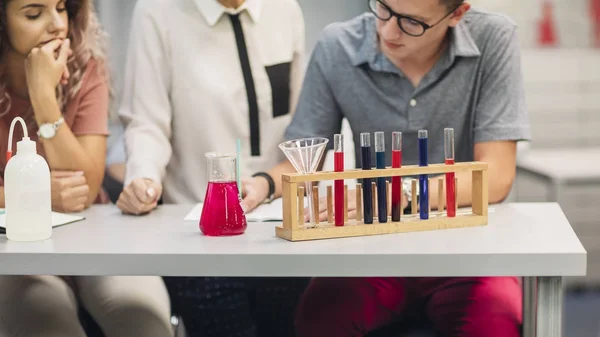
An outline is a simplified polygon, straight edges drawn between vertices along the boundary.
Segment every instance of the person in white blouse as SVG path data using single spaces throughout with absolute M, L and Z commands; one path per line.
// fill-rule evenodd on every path
M 152 212 L 161 198 L 164 203 L 195 203 L 203 201 L 207 185 L 206 151 L 235 152 L 237 138 L 242 140 L 241 171 L 252 184 L 275 187 L 271 178 L 260 173 L 284 159 L 278 148 L 295 106 L 302 82 L 304 45 L 304 19 L 297 0 L 139 0 L 135 8 L 126 65 L 123 101 L 119 113 L 125 125 L 126 170 L 124 188 L 116 204 L 123 212 L 137 215 Z M 308 279 L 287 279 L 191 278 L 165 278 L 175 313 L 181 315 L 190 336 L 294 336 L 293 312 Z
M 159 199 L 166 203 L 195 203 L 203 201 L 207 185 L 206 159 L 204 153 L 213 151 L 235 152 L 237 138 L 242 140 L 241 173 L 247 178 L 271 167 L 284 158 L 277 146 L 283 139 L 283 133 L 291 119 L 302 81 L 304 46 L 304 22 L 301 10 L 296 0 L 140 0 L 135 9 L 126 64 L 123 100 L 119 113 L 126 127 L 125 140 L 127 155 L 125 186 L 117 204 L 125 213 L 144 214 L 155 208 Z M 269 177 L 259 175 L 253 178 L 270 185 Z

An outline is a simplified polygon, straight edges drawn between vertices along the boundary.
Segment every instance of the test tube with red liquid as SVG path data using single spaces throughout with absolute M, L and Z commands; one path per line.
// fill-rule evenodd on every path
M 363 224 L 373 224 L 373 210 L 372 191 L 371 187 L 372 182 L 372 178 L 365 178 L 362 180 L 363 190 Z M 371 170 L 371 142 L 370 133 L 366 132 L 360 134 L 361 158 L 362 170 Z
M 401 220 L 402 205 L 401 194 L 402 196 L 401 183 L 401 176 L 393 176 L 392 179 L 392 221 L 397 222 Z M 392 132 L 392 168 L 400 168 L 402 165 L 402 132 Z
M 449 217 L 455 217 L 457 204 L 456 205 L 455 182 L 455 172 L 450 172 L 446 174 L 446 193 L 447 215 Z M 455 161 L 454 142 L 454 132 L 453 128 L 444 128 L 445 165 L 454 165 Z
M 344 180 L 334 180 L 334 196 L 335 200 L 334 204 L 335 224 L 337 226 L 344 226 Z M 343 134 L 335 134 L 334 137 L 334 172 L 344 172 L 344 157 Z

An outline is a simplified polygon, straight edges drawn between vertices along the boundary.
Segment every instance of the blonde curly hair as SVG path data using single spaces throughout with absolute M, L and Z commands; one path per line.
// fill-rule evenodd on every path
M 97 18 L 93 4 L 93 0 L 64 0 L 69 20 L 69 30 L 68 35 L 73 53 L 67 61 L 70 77 L 66 85 L 58 84 L 56 91 L 57 98 L 63 113 L 71 99 L 75 97 L 81 88 L 83 76 L 90 60 L 95 59 L 99 65 L 98 69 L 103 72 L 103 76 L 109 81 L 109 73 L 106 48 L 106 36 Z M 6 19 L 6 5 L 11 0 L 0 0 L 0 51 L 0 118 L 10 111 L 10 97 L 6 91 L 7 83 L 4 59 L 8 46 Z

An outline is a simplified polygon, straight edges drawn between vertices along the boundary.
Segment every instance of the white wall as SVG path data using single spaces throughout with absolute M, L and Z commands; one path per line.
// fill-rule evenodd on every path
M 519 25 L 519 33 L 522 46 L 523 68 L 528 109 L 533 131 L 532 147 L 548 148 L 559 147 L 600 146 L 600 49 L 592 49 L 593 42 L 590 0 L 470 0 L 475 5 L 493 11 L 498 11 L 508 15 Z M 542 16 L 542 6 L 545 1 L 553 5 L 553 16 L 558 40 L 556 47 L 540 47 L 537 42 L 538 26 Z
M 520 27 L 520 34 L 523 47 L 528 48 L 534 48 L 536 45 L 537 23 L 541 18 L 541 10 L 543 2 L 549 1 L 554 8 L 553 12 L 556 22 L 557 33 L 560 47 L 565 48 L 586 48 L 591 46 L 593 38 L 592 31 L 591 16 L 589 12 L 590 4 L 590 0 L 470 0 L 471 3 L 477 6 L 481 6 L 489 10 L 501 12 L 510 16 Z
M 368 10 L 367 0 L 298 0 L 304 14 L 306 25 L 306 35 L 307 51 L 310 52 L 315 43 L 320 32 L 327 24 L 334 22 L 347 20 Z
M 581 147 L 600 146 L 600 50 L 588 49 L 532 49 L 523 51 L 523 67 L 528 109 L 532 126 L 533 138 L 532 147 L 544 148 L 567 147 Z
M 96 2 L 99 17 L 104 29 L 109 36 L 109 53 L 115 92 L 119 98 L 122 91 L 123 71 L 130 28 L 129 24 L 136 0 L 100 0 Z

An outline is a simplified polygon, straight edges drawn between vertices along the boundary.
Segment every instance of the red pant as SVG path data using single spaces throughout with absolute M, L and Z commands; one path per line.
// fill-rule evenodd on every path
M 347 337 L 363 336 L 379 328 L 404 319 L 410 320 L 411 315 L 418 313 L 428 319 L 443 337 L 519 337 L 522 318 L 522 291 L 520 279 L 512 277 L 499 278 L 315 278 L 305 292 L 298 308 L 296 319 L 296 328 L 299 337 Z

